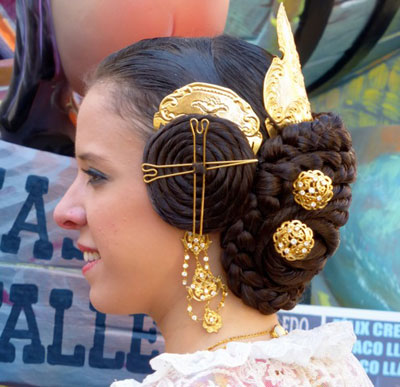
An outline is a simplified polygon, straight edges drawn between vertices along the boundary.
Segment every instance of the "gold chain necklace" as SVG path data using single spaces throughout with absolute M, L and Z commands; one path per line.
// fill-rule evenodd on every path
M 276 324 L 272 330 L 267 330 L 255 333 L 245 335 L 241 335 L 235 336 L 222 340 L 215 344 L 207 348 L 208 352 L 213 350 L 221 345 L 234 341 L 236 341 L 253 338 L 266 335 L 268 334 L 273 338 L 277 338 L 288 334 L 288 333 L 280 324 Z M 226 349 L 226 346 L 222 347 Z

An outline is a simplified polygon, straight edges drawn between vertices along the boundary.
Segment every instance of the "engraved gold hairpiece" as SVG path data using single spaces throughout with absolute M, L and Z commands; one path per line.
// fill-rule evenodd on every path
M 273 60 L 264 80 L 264 105 L 269 117 L 265 122 L 268 133 L 270 137 L 276 136 L 277 132 L 276 127 L 280 129 L 287 125 L 307 121 L 312 121 L 312 117 L 310 104 L 308 100 L 299 58 L 296 48 L 291 28 L 283 3 L 282 2 L 278 10 L 277 21 L 277 31 L 279 48 L 282 53 L 282 58 L 276 57 Z
M 226 119 L 234 122 L 245 135 L 255 155 L 257 154 L 262 142 L 262 136 L 260 132 L 260 121 L 258 117 L 254 112 L 250 105 L 231 89 L 212 84 L 195 82 L 187 85 L 175 91 L 163 99 L 160 104 L 159 111 L 154 115 L 153 124 L 156 130 L 173 120 L 183 115 L 194 114 L 211 115 Z
M 203 328 L 209 333 L 218 332 L 222 325 L 222 318 L 220 314 L 220 310 L 224 305 L 225 299 L 228 294 L 226 285 L 222 281 L 221 276 L 216 276 L 211 272 L 209 262 L 208 249 L 211 243 L 208 234 L 203 234 L 205 196 L 206 180 L 206 173 L 202 173 L 202 185 L 199 230 L 196 230 L 197 176 L 196 167 L 197 161 L 196 148 L 196 135 L 203 136 L 202 161 L 203 171 L 252 163 L 257 163 L 259 159 L 238 160 L 218 161 L 208 162 L 206 159 L 206 147 L 207 135 L 210 123 L 208 119 L 204 118 L 200 122 L 193 117 L 190 121 L 190 125 L 193 141 L 193 162 L 189 163 L 162 165 L 146 163 L 142 163 L 142 170 L 144 174 L 143 179 L 145 183 L 151 183 L 158 179 L 171 177 L 188 174 L 193 174 L 193 223 L 191 232 L 186 231 L 182 240 L 184 248 L 184 256 L 182 276 L 182 283 L 186 288 L 188 293 L 187 297 L 188 303 L 187 311 L 192 320 L 197 321 L 202 321 Z M 192 302 L 194 300 L 200 302 L 206 302 L 203 317 L 199 318 L 194 312 Z M 193 254 L 195 258 L 195 269 L 190 286 L 188 286 L 188 270 L 190 257 L 189 253 Z M 162 175 L 158 173 L 166 168 L 186 168 L 188 170 Z M 210 302 L 221 293 L 221 298 L 217 306 L 213 308 Z M 199 257 L 201 253 L 203 256 L 203 264 Z

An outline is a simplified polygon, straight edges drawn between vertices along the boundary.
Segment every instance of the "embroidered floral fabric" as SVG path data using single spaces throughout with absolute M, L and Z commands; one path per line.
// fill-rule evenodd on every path
M 323 387 L 368 387 L 373 386 L 361 365 L 351 352 L 354 343 L 356 339 L 351 322 L 334 322 L 308 331 L 294 330 L 287 335 L 276 339 L 247 343 L 234 342 L 228 343 L 227 348 L 214 351 L 200 351 L 190 354 L 174 354 L 164 353 L 151 360 L 151 365 L 155 372 L 140 383 L 132 379 L 114 382 L 110 387 L 135 387 L 139 386 L 178 387 L 190 386 L 195 387 L 212 387 L 216 386 L 233 387 L 241 386 L 245 387 L 256 386 L 279 387 L 304 387 L 308 386 Z

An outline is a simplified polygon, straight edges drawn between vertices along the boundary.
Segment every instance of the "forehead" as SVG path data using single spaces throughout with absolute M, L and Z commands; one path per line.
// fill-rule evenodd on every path
M 99 152 L 116 153 L 132 152 L 133 149 L 138 150 L 143 150 L 144 144 L 136 132 L 134 120 L 125 120 L 113 111 L 112 106 L 112 94 L 106 85 L 102 84 L 91 87 L 83 100 L 78 115 L 76 137 L 75 144 L 76 154 L 89 152 L 94 153 Z

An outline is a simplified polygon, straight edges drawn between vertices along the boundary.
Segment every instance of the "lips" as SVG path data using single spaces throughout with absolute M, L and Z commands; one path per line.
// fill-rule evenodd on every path
M 87 252 L 94 253 L 92 252 L 98 253 L 98 250 L 85 246 L 79 243 L 77 243 L 78 249 L 82 251 L 83 252 Z
M 82 267 L 82 274 L 84 275 L 98 263 L 100 262 L 100 260 L 97 260 L 89 262 Z
M 82 268 L 82 273 L 84 274 L 88 271 L 93 267 L 99 262 L 101 258 L 99 253 L 98 250 L 85 246 L 79 243 L 77 243 L 78 248 L 83 252 L 83 256 L 86 263 Z

